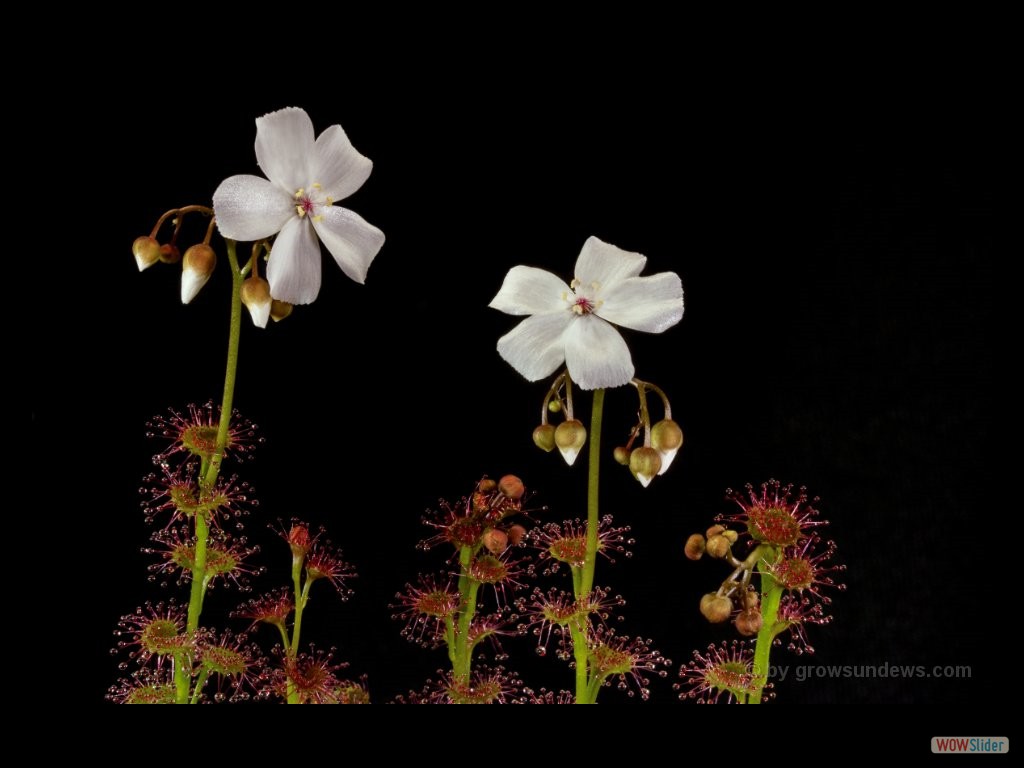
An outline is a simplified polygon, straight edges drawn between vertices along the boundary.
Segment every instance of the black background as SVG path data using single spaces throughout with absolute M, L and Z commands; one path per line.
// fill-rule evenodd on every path
M 589 234 L 649 256 L 647 274 L 670 269 L 681 275 L 687 297 L 684 320 L 662 336 L 627 334 L 639 375 L 666 388 L 687 441 L 672 470 L 645 491 L 621 468 L 607 461 L 602 508 L 633 528 L 635 557 L 598 570 L 598 580 L 628 598 L 622 630 L 649 636 L 677 664 L 731 630 L 708 627 L 697 612 L 698 599 L 724 576 L 719 563 L 683 559 L 684 538 L 727 509 L 723 490 L 772 477 L 810 487 L 839 544 L 849 590 L 835 599 L 833 625 L 812 629 L 813 659 L 774 652 L 776 664 L 970 665 L 971 679 L 842 679 L 777 685 L 781 703 L 968 703 L 996 698 L 1006 685 L 1002 659 L 990 651 L 1004 605 L 993 593 L 990 558 L 1001 534 L 992 525 L 991 423 L 994 151 L 983 122 L 964 119 L 979 103 L 894 87 L 885 98 L 853 81 L 822 87 L 747 73 L 715 80 L 642 61 L 562 68 L 540 75 L 473 69 L 457 59 L 432 58 L 390 77 L 363 66 L 272 87 L 189 78 L 143 89 L 108 83 L 92 95 L 104 130 L 76 137 L 71 149 L 90 188 L 72 237 L 83 268 L 61 303 L 63 357 L 36 350 L 33 439 L 72 459 L 63 472 L 76 540 L 88 542 L 88 578 L 66 583 L 69 600 L 87 606 L 80 662 L 93 672 L 82 699 L 98 702 L 118 672 L 107 651 L 118 615 L 169 593 L 145 582 L 147 529 L 137 508 L 137 487 L 157 446 L 143 437 L 145 420 L 162 409 L 220 397 L 229 286 L 225 266 L 188 308 L 178 301 L 178 268 L 160 265 L 138 275 L 129 247 L 168 207 L 208 201 L 221 178 L 255 171 L 253 118 L 286 105 L 306 107 L 318 131 L 337 121 L 375 166 L 367 185 L 344 203 L 382 229 L 388 238 L 363 287 L 349 282 L 326 255 L 319 300 L 263 331 L 244 324 L 236 406 L 261 425 L 267 444 L 241 473 L 255 484 L 262 504 L 247 526 L 271 571 L 255 588 L 280 584 L 289 553 L 264 524 L 296 515 L 325 526 L 360 572 L 353 601 L 340 605 L 327 588 L 316 589 L 305 636 L 338 649 L 380 702 L 417 687 L 445 658 L 402 642 L 387 603 L 418 572 L 444 569 L 441 554 L 417 552 L 422 510 L 467 492 L 482 474 L 518 473 L 553 520 L 584 515 L 585 461 L 569 470 L 557 456 L 541 454 L 530 441 L 545 387 L 522 380 L 494 351 L 495 341 L 517 321 L 486 307 L 511 265 L 533 263 L 569 278 L 579 248 Z M 571 673 L 551 656 L 538 661 L 527 638 L 505 644 L 531 686 L 569 687 Z M 605 436 L 608 450 L 623 437 L 635 408 L 630 391 L 609 392 Z M 220 590 L 208 601 L 210 618 L 235 606 L 240 595 Z M 669 683 L 654 682 L 653 701 L 674 702 Z M 626 701 L 610 690 L 601 701 Z

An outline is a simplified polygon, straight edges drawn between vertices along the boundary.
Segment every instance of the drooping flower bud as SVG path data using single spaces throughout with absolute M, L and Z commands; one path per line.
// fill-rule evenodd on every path
M 562 405 L 561 401 L 556 398 L 552 398 L 548 403 L 547 408 L 550 413 L 558 413 L 562 411 Z
M 634 477 L 646 488 L 659 472 L 661 465 L 660 455 L 655 449 L 648 447 L 635 448 L 630 455 L 629 466 Z
M 624 466 L 628 466 L 630 459 L 630 450 L 624 446 L 617 446 L 613 452 L 613 457 L 616 462 Z
M 581 421 L 573 419 L 562 422 L 555 430 L 555 442 L 567 464 L 572 465 L 586 441 L 587 431 Z
M 289 303 L 275 299 L 273 299 L 271 305 L 270 316 L 276 323 L 290 316 L 293 310 L 293 305 Z
M 725 526 L 717 524 L 708 528 L 705 533 L 705 536 L 709 539 L 714 536 L 719 534 L 726 530 Z
M 508 539 L 509 543 L 513 546 L 517 546 L 522 542 L 527 533 L 526 527 L 516 524 L 509 527 L 507 531 Z
M 143 271 L 156 263 L 160 260 L 160 244 L 152 237 L 143 236 L 138 238 L 133 242 L 132 249 L 139 271 Z
M 182 257 L 181 253 L 177 246 L 171 243 L 160 246 L 160 260 L 165 263 L 171 264 L 178 263 Z
M 250 312 L 253 323 L 258 327 L 265 328 L 270 315 L 272 301 L 269 284 L 265 279 L 258 277 L 250 277 L 243 282 L 241 288 L 241 299 Z
M 498 482 L 498 490 L 505 496 L 513 500 L 517 500 L 521 499 L 525 492 L 525 488 L 521 479 L 514 475 L 509 474 L 502 477 Z
M 556 430 L 554 426 L 549 424 L 544 424 L 535 428 L 532 435 L 534 443 L 545 452 L 549 452 L 555 448 L 555 438 Z
M 483 478 L 478 485 L 478 491 L 481 493 L 486 494 L 494 491 L 497 487 L 497 482 L 490 478 Z
M 683 432 L 677 423 L 667 418 L 658 422 L 652 427 L 651 436 L 652 447 L 659 452 L 661 460 L 661 467 L 658 474 L 664 474 L 670 466 L 683 442 Z
M 721 623 L 728 620 L 732 612 L 733 606 L 730 599 L 712 592 L 703 596 L 700 603 L 700 612 L 712 623 Z
M 744 610 L 739 613 L 734 621 L 736 627 L 740 634 L 746 636 L 756 635 L 762 626 L 763 620 L 760 611 L 754 608 Z
M 499 529 L 487 529 L 482 536 L 482 541 L 484 545 L 492 554 L 497 555 L 501 554 L 507 547 L 509 540 L 509 536 L 503 531 Z
M 718 559 L 724 558 L 729 554 L 731 542 L 722 534 L 718 534 L 707 539 L 706 550 L 709 556 Z
M 187 249 L 183 257 L 182 266 L 181 299 L 183 304 L 188 304 L 206 284 L 215 269 L 217 259 L 215 251 L 208 245 L 202 243 L 194 245 Z
M 698 533 L 694 533 L 687 540 L 684 547 L 684 552 L 687 558 L 695 561 L 700 559 L 703 555 L 706 547 L 706 543 L 704 537 Z

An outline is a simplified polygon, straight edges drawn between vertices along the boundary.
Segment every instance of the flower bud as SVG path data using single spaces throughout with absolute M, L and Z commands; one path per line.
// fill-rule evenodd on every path
M 143 271 L 159 261 L 160 259 L 160 245 L 154 238 L 144 236 L 138 238 L 133 242 L 132 249 L 139 271 Z
M 509 474 L 502 477 L 498 482 L 498 490 L 505 496 L 513 500 L 517 500 L 521 499 L 525 492 L 525 488 L 521 479 L 514 475 Z
M 724 535 L 719 534 L 708 538 L 706 546 L 706 550 L 709 556 L 718 559 L 726 557 L 730 551 L 730 542 Z
M 289 303 L 275 299 L 273 299 L 271 305 L 270 316 L 276 323 L 288 317 L 292 313 L 293 305 Z
M 581 421 L 573 419 L 563 422 L 555 429 L 555 443 L 568 465 L 572 466 L 586 441 L 587 434 L 586 429 Z
M 555 427 L 549 424 L 544 424 L 535 428 L 533 432 L 533 441 L 538 447 L 546 452 L 550 452 L 555 446 L 555 437 L 556 431 Z
M 181 260 L 182 256 L 177 246 L 173 244 L 165 244 L 160 247 L 160 260 L 165 263 L 172 264 L 177 263 Z
M 482 541 L 485 547 L 494 555 L 500 555 L 506 548 L 510 537 L 503 531 L 499 529 L 487 529 L 482 536 Z
M 687 558 L 695 561 L 700 559 L 703 555 L 706 547 L 706 543 L 704 537 L 698 533 L 694 533 L 687 540 L 684 547 L 684 552 Z
M 738 539 L 738 534 L 735 530 L 729 529 L 724 529 L 720 535 L 724 536 L 731 544 L 735 544 Z
M 526 536 L 527 532 L 525 527 L 518 524 L 516 524 L 509 527 L 507 531 L 508 539 L 509 543 L 513 546 L 516 546 L 520 544 Z
M 705 533 L 706 537 L 710 539 L 710 538 L 723 532 L 726 528 L 720 524 L 716 524 L 708 528 Z
M 478 491 L 485 494 L 492 492 L 497 488 L 497 482 L 490 478 L 483 478 L 478 485 Z
M 241 299 L 250 312 L 253 323 L 258 327 L 265 328 L 270 314 L 272 301 L 268 282 L 261 277 L 250 277 L 243 282 L 241 288 Z
M 759 596 L 756 590 L 750 589 L 745 589 L 740 595 L 740 602 L 743 608 L 748 609 L 754 609 L 758 608 L 759 602 Z
M 187 249 L 183 257 L 182 266 L 181 299 L 183 304 L 188 304 L 206 284 L 213 272 L 217 261 L 216 252 L 207 244 L 196 244 Z
M 761 628 L 763 621 L 760 611 L 756 609 L 746 609 L 739 613 L 734 621 L 735 626 L 741 635 L 746 636 L 756 635 Z
M 616 462 L 624 466 L 628 466 L 630 458 L 630 450 L 624 446 L 617 446 L 613 452 L 613 457 Z
M 733 607 L 730 599 L 713 592 L 703 596 L 700 602 L 700 611 L 710 623 L 721 623 L 728 620 L 732 612 Z
M 651 436 L 652 446 L 658 451 L 661 458 L 661 468 L 657 474 L 664 474 L 674 459 L 676 454 L 683 443 L 683 432 L 677 423 L 668 418 L 658 422 L 652 427 Z
M 661 465 L 661 460 L 657 451 L 649 447 L 641 447 L 636 449 L 630 454 L 629 469 L 645 489 L 659 472 Z
M 548 403 L 547 408 L 550 413 L 557 413 L 561 412 L 562 408 L 561 401 L 556 398 L 552 398 Z

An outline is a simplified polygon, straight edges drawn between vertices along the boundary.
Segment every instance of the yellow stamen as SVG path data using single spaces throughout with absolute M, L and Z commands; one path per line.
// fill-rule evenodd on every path
M 306 212 L 304 206 L 300 205 L 296 207 L 298 216 L 301 218 L 305 216 Z
M 299 188 L 294 195 L 294 199 L 298 199 L 302 197 L 305 191 L 304 188 Z

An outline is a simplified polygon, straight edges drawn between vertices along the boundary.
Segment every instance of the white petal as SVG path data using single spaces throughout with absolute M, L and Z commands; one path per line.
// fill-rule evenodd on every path
M 272 182 L 291 194 L 310 182 L 309 174 L 314 144 L 314 129 L 308 114 L 302 109 L 291 107 L 268 114 L 256 119 L 257 131 L 255 146 L 258 165 Z
M 527 318 L 498 340 L 497 349 L 502 358 L 526 378 L 532 382 L 552 374 L 565 359 L 563 336 L 575 316 L 567 309 L 562 311 L 535 315 Z
M 208 281 L 212 272 L 203 273 L 198 270 L 185 267 L 182 272 L 181 289 L 181 300 L 183 304 L 188 304 L 195 297 Z
M 566 363 L 571 379 L 583 389 L 588 390 L 621 386 L 626 384 L 634 377 L 634 368 L 628 348 L 618 331 L 608 323 L 593 315 L 575 317 L 564 337 Z
M 508 272 L 498 293 L 488 306 L 511 315 L 522 315 L 547 313 L 568 307 L 564 297 L 570 292 L 570 287 L 552 273 L 534 267 L 516 266 Z
M 357 283 L 364 283 L 369 266 L 383 245 L 385 237 L 382 231 L 368 223 L 357 214 L 347 209 L 335 205 L 316 209 L 321 213 L 312 222 L 317 233 L 345 274 Z
M 580 448 L 571 447 L 563 448 L 559 446 L 559 450 L 563 458 L 569 466 L 573 465 L 580 452 Z
M 308 304 L 316 299 L 321 285 L 321 254 L 320 247 L 308 218 L 293 217 L 285 226 L 275 240 L 266 269 L 266 278 L 270 285 L 270 293 L 273 298 L 293 304 Z
M 613 288 L 601 294 L 602 304 L 595 310 L 598 316 L 619 326 L 652 333 L 660 333 L 679 322 L 684 312 L 683 290 L 680 278 L 675 273 L 667 272 L 645 277 L 632 277 L 615 284 Z
M 218 228 L 224 237 L 232 240 L 253 241 L 270 236 L 280 231 L 288 219 L 296 215 L 296 210 L 291 196 L 265 179 L 250 175 L 236 175 L 224 180 L 218 187 L 213 196 L 213 203 Z
M 359 189 L 370 175 L 373 163 L 354 148 L 340 125 L 333 125 L 324 131 L 316 140 L 310 165 L 310 182 L 320 183 L 323 194 L 331 197 L 336 201 L 346 198 Z
M 268 298 L 267 300 L 257 303 L 251 303 L 248 307 L 253 324 L 260 328 L 266 328 L 267 322 L 270 316 L 272 301 Z
M 595 282 L 606 288 L 623 279 L 639 275 L 646 263 L 646 257 L 638 253 L 629 252 L 602 241 L 592 235 L 585 243 L 577 260 L 574 276 L 582 283 L 588 286 Z
M 658 476 L 665 474 L 677 454 L 679 449 L 678 448 L 667 451 L 659 451 L 661 462 L 661 466 L 658 472 Z

